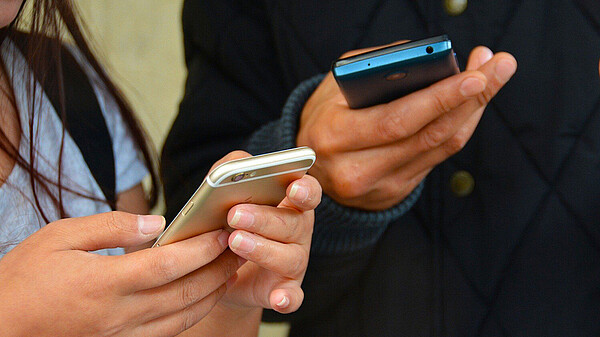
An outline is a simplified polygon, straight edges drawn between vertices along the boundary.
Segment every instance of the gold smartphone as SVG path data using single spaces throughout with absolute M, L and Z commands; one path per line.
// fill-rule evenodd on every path
M 292 149 L 239 159 L 226 162 L 213 169 L 163 233 L 159 237 L 152 247 L 156 247 L 186 239 L 204 233 L 221 228 L 227 228 L 227 213 L 235 205 L 245 203 L 276 206 L 285 198 L 288 185 L 292 182 L 302 177 L 315 162 L 316 156 L 313 150 L 307 147 L 300 147 Z

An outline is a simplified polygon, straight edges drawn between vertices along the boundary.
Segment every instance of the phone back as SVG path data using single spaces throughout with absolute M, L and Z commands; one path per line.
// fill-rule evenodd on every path
M 304 147 L 295 149 L 276 152 L 259 156 L 245 158 L 224 163 L 211 172 L 154 245 L 158 246 L 186 239 L 190 237 L 221 228 L 231 229 L 227 226 L 227 212 L 234 206 L 241 203 L 247 203 L 276 206 L 285 198 L 288 185 L 303 176 L 315 161 L 315 153 L 309 148 Z
M 383 48 L 347 58 L 337 60 L 332 67 L 332 71 L 341 90 L 351 108 L 361 108 L 388 102 L 413 92 L 424 88 L 442 79 L 458 73 L 459 69 L 451 43 L 447 36 L 440 36 L 431 38 Z

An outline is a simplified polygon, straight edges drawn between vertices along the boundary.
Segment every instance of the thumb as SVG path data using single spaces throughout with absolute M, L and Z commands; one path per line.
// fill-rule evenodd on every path
M 53 236 L 50 242 L 55 248 L 63 250 L 83 250 L 90 251 L 108 248 L 136 246 L 147 242 L 155 238 L 163 231 L 165 224 L 164 217 L 157 215 L 137 215 L 116 211 L 84 217 L 65 219 L 51 223 L 43 228 L 44 232 Z
M 294 312 L 299 309 L 304 299 L 304 293 L 300 286 L 296 281 L 291 280 L 289 281 L 280 283 L 273 289 L 269 295 L 270 308 L 280 313 L 285 314 Z
M 252 156 L 250 154 L 244 151 L 238 150 L 229 153 L 225 156 L 223 157 L 213 164 L 209 172 L 213 171 L 215 168 L 224 163 L 228 161 L 239 159 Z

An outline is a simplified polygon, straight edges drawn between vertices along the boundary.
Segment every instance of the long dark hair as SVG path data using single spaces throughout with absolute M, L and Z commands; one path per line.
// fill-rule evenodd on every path
M 84 36 L 83 30 L 85 28 L 71 0 L 25 0 L 14 22 L 1 30 L 1 36 L 3 40 L 17 34 L 17 28 L 26 31 L 26 47 L 23 51 L 24 56 L 35 74 L 48 74 L 38 80 L 44 86 L 50 84 L 55 85 L 61 98 L 60 111 L 64 125 L 65 113 L 63 77 L 61 63 L 62 44 L 65 37 L 71 39 L 75 46 L 82 54 L 98 75 L 103 85 L 114 98 L 119 108 L 122 116 L 135 142 L 142 152 L 145 163 L 151 174 L 152 187 L 147 199 L 151 207 L 156 204 L 157 198 L 158 176 L 155 163 L 156 156 L 144 131 L 135 117 L 131 108 L 120 91 L 110 79 L 93 54 Z M 6 134 L 0 128 L 0 150 L 6 153 L 20 166 L 29 172 L 35 204 L 46 222 L 50 221 L 42 208 L 39 200 L 36 186 L 47 193 L 59 209 L 61 218 L 68 216 L 63 204 L 62 191 L 67 188 L 61 184 L 62 159 L 65 131 L 63 126 L 63 135 L 59 152 L 58 176 L 56 180 L 44 176 L 35 169 L 36 151 L 34 144 L 35 137 L 33 123 L 36 109 L 35 94 L 35 88 L 25 88 L 31 93 L 29 139 L 31 139 L 29 150 L 29 161 L 25 160 L 20 154 L 18 148 L 11 144 Z M 58 196 L 53 195 L 48 188 L 55 184 L 58 188 Z M 13 105 L 17 109 L 14 97 L 8 95 Z M 47 73 L 51 67 L 59 70 L 55 73 Z M 113 209 L 115 205 L 111 201 L 105 200 Z M 95 200 L 94 196 L 78 194 Z

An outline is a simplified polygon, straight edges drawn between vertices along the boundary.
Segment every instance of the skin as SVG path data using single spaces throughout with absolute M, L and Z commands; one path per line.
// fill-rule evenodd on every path
M 487 47 L 477 47 L 471 52 L 466 71 L 443 80 L 428 87 L 388 103 L 355 110 L 349 108 L 330 72 L 307 102 L 302 112 L 296 144 L 313 147 L 319 159 L 309 173 L 318 179 L 325 193 L 342 205 L 368 210 L 383 210 L 398 204 L 414 189 L 435 166 L 463 148 L 473 133 L 487 104 L 516 71 L 516 60 L 510 54 L 504 53 L 493 54 Z M 343 55 L 348 56 L 367 50 L 360 50 Z
M 286 197 L 278 207 L 239 205 L 231 210 L 228 217 L 229 224 L 236 229 L 231 235 L 226 231 L 218 230 L 158 248 L 139 249 L 153 240 L 164 230 L 165 221 L 162 216 L 142 216 L 119 211 L 52 222 L 33 234 L 0 259 L 0 324 L 3 336 L 59 336 L 66 335 L 89 336 L 171 336 L 186 330 L 204 318 L 203 324 L 195 326 L 196 331 L 210 335 L 256 336 L 263 308 L 272 308 L 280 312 L 292 312 L 300 306 L 304 297 L 300 286 L 306 269 L 314 218 L 314 209 L 320 201 L 321 189 L 315 178 L 306 176 L 289 185 Z M 12 145 L 18 147 L 21 138 L 17 112 L 9 101 L 13 94 L 3 70 L 0 74 L 0 106 L 2 110 L 0 127 Z M 138 185 L 118 195 L 117 209 L 140 214 L 149 212 L 142 187 Z M 0 23 L 6 25 L 13 20 L 22 1 L 0 1 Z M 103 256 L 87 252 L 110 247 L 138 247 L 138 251 L 121 256 Z M 0 150 L 0 178 L 7 178 L 15 165 L 8 155 Z M 250 252 L 239 245 L 239 236 L 254 239 L 255 245 Z M 227 156 L 220 162 L 249 155 L 238 151 Z M 242 209 L 244 216 L 234 216 Z
M 296 311 L 302 303 L 304 296 L 301 286 L 307 267 L 314 220 L 314 209 L 321 201 L 321 189 L 316 179 L 310 176 L 306 176 L 288 186 L 287 196 L 276 208 L 265 206 L 245 204 L 235 206 L 228 213 L 228 225 L 234 229 L 229 238 L 229 247 L 235 254 L 248 261 L 238 271 L 234 282 L 231 282 L 225 295 L 201 323 L 186 331 L 183 336 L 256 336 L 262 314 L 262 308 L 269 308 L 284 314 Z M 225 158 L 234 159 L 248 156 L 245 152 L 235 151 Z M 244 237 L 254 241 L 254 245 L 240 244 Z M 222 161 L 216 163 L 214 167 Z
M 314 178 L 307 176 L 293 183 L 300 186 L 292 197 L 292 185 L 288 189 L 288 195 L 278 207 L 258 207 L 254 205 L 239 205 L 230 211 L 228 219 L 231 226 L 243 227 L 244 220 L 232 221 L 237 210 L 242 209 L 257 220 L 245 230 L 237 230 L 231 235 L 261 236 L 252 252 L 240 252 L 232 237 L 226 231 L 215 231 L 159 248 L 145 249 L 121 256 L 100 256 L 86 251 L 110 247 L 139 245 L 154 239 L 164 228 L 164 218 L 157 216 L 138 216 L 121 212 L 111 212 L 88 217 L 60 220 L 49 224 L 25 240 L 0 260 L 0 285 L 7 285 L 0 288 L 0 325 L 7 336 L 36 335 L 54 336 L 59 335 L 165 336 L 179 334 L 207 316 L 206 324 L 194 328 L 209 334 L 229 334 L 238 329 L 237 335 L 256 335 L 262 307 L 272 308 L 281 312 L 291 312 L 299 307 L 303 299 L 300 285 L 306 269 L 314 216 L 313 210 L 320 200 L 320 187 Z M 239 325 L 228 324 L 232 316 L 239 319 Z M 218 302 L 218 310 L 210 311 Z M 254 279 L 261 282 L 248 282 Z

